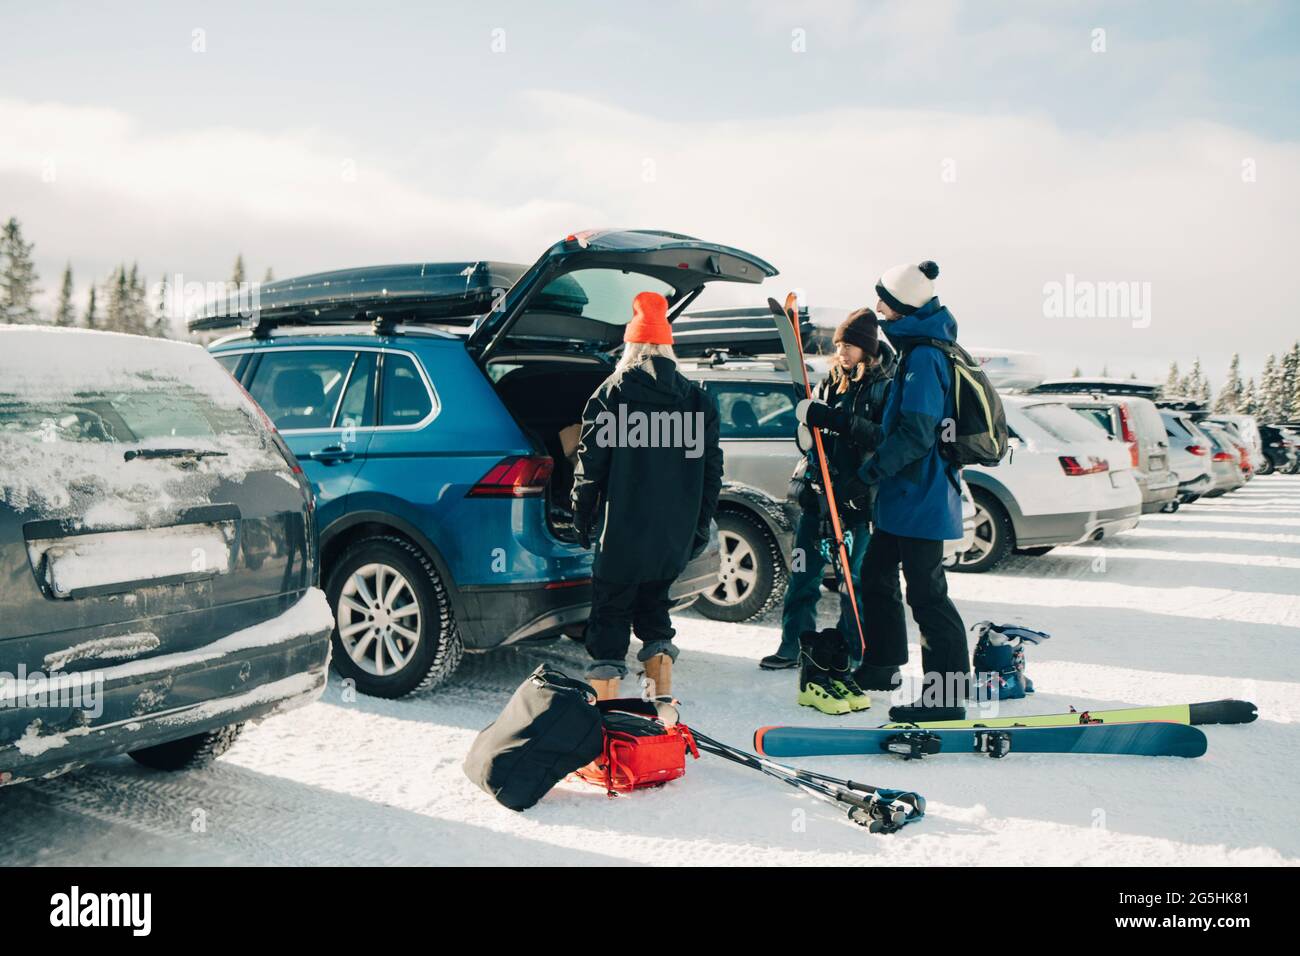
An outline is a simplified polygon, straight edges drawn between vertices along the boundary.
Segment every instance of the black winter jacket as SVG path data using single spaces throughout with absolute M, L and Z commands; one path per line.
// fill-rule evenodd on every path
M 682 572 L 694 551 L 706 544 L 722 483 L 723 457 L 719 442 L 719 415 L 716 402 L 699 387 L 682 376 L 670 359 L 654 356 L 649 364 L 629 368 L 616 385 L 613 375 L 599 387 L 584 409 L 571 503 L 580 524 L 585 514 L 604 518 L 592 571 L 601 580 L 624 583 L 674 579 Z
M 849 508 L 869 518 L 874 504 L 875 486 L 865 486 L 856 479 L 857 473 L 880 441 L 881 434 L 880 423 L 886 395 L 897 364 L 896 354 L 883 340 L 880 344 L 882 360 L 868 369 L 860 381 L 852 382 L 844 393 L 838 393 L 829 374 L 813 389 L 815 398 L 833 407 L 846 407 L 852 413 L 851 430 L 847 436 L 823 432 L 823 444 L 829 458 L 838 504 L 843 508 Z M 805 511 L 817 511 L 825 498 L 820 492 L 821 479 L 814 452 L 810 451 L 807 457 L 806 481 L 816 487 L 812 495 L 806 494 L 799 501 Z M 842 500 L 839 493 L 844 485 L 862 490 L 850 500 Z

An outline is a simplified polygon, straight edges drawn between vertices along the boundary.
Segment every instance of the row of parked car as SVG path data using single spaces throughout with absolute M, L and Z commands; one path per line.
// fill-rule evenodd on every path
M 262 286 L 258 313 L 244 318 L 219 304 L 189 324 L 200 337 L 239 327 L 206 347 L 81 330 L 0 326 L 0 678 L 0 785 L 59 773 L 98 757 L 126 753 L 150 767 L 177 769 L 205 762 L 230 747 L 244 723 L 317 698 L 330 665 L 367 694 L 396 698 L 449 678 L 466 652 L 582 634 L 591 606 L 591 552 L 579 546 L 568 504 L 573 472 L 568 439 L 588 397 L 611 370 L 635 294 L 650 288 L 669 299 L 684 372 L 717 397 L 727 468 L 713 539 L 671 588 L 676 603 L 725 620 L 751 619 L 776 604 L 783 593 L 794 514 L 785 494 L 794 461 L 795 391 L 781 359 L 732 361 L 696 333 L 686 309 L 713 282 L 759 284 L 777 270 L 745 251 L 662 231 L 606 231 L 570 234 L 529 265 L 482 261 L 384 266 L 309 275 Z M 1217 490 L 1166 477 L 1171 450 L 1145 438 L 1145 412 L 1117 410 L 1094 395 L 1008 395 L 1013 451 L 998 469 L 966 469 L 964 540 L 949 543 L 950 559 L 958 570 L 985 570 L 1011 550 L 1031 552 L 1132 527 L 1143 509 Z M 726 342 L 757 351 L 766 333 L 732 309 Z
M 964 538 L 947 544 L 947 565 L 955 572 L 989 572 L 1011 554 L 1040 556 L 1059 546 L 1107 538 L 1136 527 L 1143 514 L 1174 511 L 1201 497 L 1216 497 L 1236 489 L 1257 474 L 1297 472 L 1300 430 L 1288 425 L 1259 426 L 1250 415 L 1212 415 L 1194 401 L 1160 399 L 1158 387 L 1125 380 L 1070 379 L 1004 390 L 1003 399 L 1010 435 L 1009 455 L 996 467 L 969 466 L 963 470 Z M 793 540 L 794 502 L 784 501 L 785 517 L 777 517 L 792 464 L 800 455 L 790 435 L 795 395 L 780 359 L 728 359 L 719 351 L 708 363 L 684 366 L 686 374 L 700 380 L 719 400 L 727 475 L 732 487 L 718 514 L 724 565 L 721 579 L 696 605 L 702 614 L 719 620 L 744 621 L 760 615 L 780 601 Z

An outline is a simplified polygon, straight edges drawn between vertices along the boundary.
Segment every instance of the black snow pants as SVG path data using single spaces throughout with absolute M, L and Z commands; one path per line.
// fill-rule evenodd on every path
M 947 675 L 969 675 L 971 665 L 964 623 L 949 597 L 943 569 L 943 541 L 898 536 L 877 528 L 873 531 L 861 568 L 861 604 L 866 609 L 863 623 L 867 647 L 864 662 L 876 666 L 902 666 L 908 659 L 906 622 L 899 580 L 900 563 L 906 584 L 906 599 L 921 634 L 922 662 L 926 680 L 947 679 Z
M 593 660 L 587 675 L 591 679 L 623 678 L 627 675 L 626 656 L 630 643 L 630 637 L 633 632 L 644 645 L 636 657 L 643 662 L 659 654 L 666 654 L 676 661 L 679 649 L 671 642 L 676 633 L 670 622 L 669 610 L 672 604 L 668 593 L 674 579 L 626 584 L 606 581 L 598 577 L 593 579 L 593 602 L 585 637 L 585 647 Z

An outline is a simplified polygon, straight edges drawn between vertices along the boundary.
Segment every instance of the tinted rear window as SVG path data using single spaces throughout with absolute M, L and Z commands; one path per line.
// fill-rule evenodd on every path
M 433 406 L 429 393 L 413 361 L 409 356 L 397 353 L 387 353 L 384 358 L 381 424 L 387 426 L 415 425 L 431 413 Z

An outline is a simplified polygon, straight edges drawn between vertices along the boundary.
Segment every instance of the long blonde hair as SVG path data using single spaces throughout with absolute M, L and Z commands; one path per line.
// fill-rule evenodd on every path
M 625 373 L 632 368 L 649 365 L 654 357 L 664 357 L 676 363 L 677 359 L 671 345 L 663 345 L 652 343 L 634 343 L 625 343 L 612 375 L 615 384 L 621 381 Z

